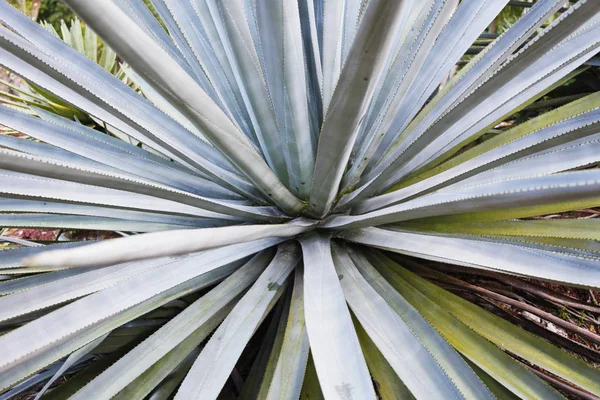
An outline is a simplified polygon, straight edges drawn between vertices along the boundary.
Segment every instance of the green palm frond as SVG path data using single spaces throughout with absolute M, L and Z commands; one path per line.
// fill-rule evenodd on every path
M 19 107 L 0 106 L 0 124 L 37 140 L 0 135 L 0 226 L 118 231 L 125 237 L 91 243 L 71 241 L 44 244 L 20 240 L 0 255 L 0 384 L 1 400 L 35 388 L 41 398 L 262 399 L 425 399 L 562 398 L 562 392 L 600 396 L 600 371 L 572 354 L 456 294 L 465 292 L 488 300 L 492 308 L 498 298 L 563 327 L 569 323 L 519 300 L 475 285 L 447 272 L 490 274 L 510 282 L 525 278 L 589 289 L 600 289 L 599 225 L 595 219 L 535 219 L 539 216 L 600 206 L 600 121 L 600 94 L 590 93 L 547 100 L 544 95 L 573 82 L 600 48 L 600 1 L 539 0 L 516 18 L 506 17 L 508 0 L 337 0 L 150 0 L 64 0 L 89 27 L 76 19 L 57 33 L 51 25 L 34 23 L 7 3 L 0 1 L 0 64 L 32 85 L 13 100 Z M 99 126 L 87 126 L 54 104 L 90 117 Z M 598 345 L 600 336 L 575 325 L 571 330 Z M 493 21 L 502 19 L 502 32 L 480 36 Z M 600 308 L 587 303 L 582 310 L 596 315 Z

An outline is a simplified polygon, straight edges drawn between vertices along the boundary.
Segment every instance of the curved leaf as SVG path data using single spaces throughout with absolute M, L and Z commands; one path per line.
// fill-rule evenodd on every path
M 376 399 L 371 381 L 352 322 L 350 314 L 344 300 L 343 292 L 333 262 L 330 245 L 330 239 L 317 233 L 312 233 L 301 238 L 305 269 L 304 274 L 304 300 L 305 318 L 309 341 L 320 385 L 325 398 L 349 398 Z

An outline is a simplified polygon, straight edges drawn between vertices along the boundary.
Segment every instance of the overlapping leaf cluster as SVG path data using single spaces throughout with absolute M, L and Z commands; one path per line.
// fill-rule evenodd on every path
M 44 247 L 31 244 L 0 254 L 0 388 L 5 399 L 44 381 L 43 394 L 65 371 L 76 376 L 45 395 L 52 398 L 217 398 L 255 334 L 263 335 L 259 352 L 241 390 L 241 398 L 291 399 L 296 398 L 360 399 L 387 398 L 448 399 L 524 398 L 550 399 L 562 396 L 510 354 L 600 397 L 600 372 L 577 358 L 415 275 L 416 263 L 389 259 L 382 250 L 434 261 L 591 288 L 600 288 L 598 220 L 530 221 L 528 217 L 600 205 L 600 170 L 584 168 L 600 162 L 600 95 L 594 93 L 472 145 L 491 128 L 579 73 L 600 46 L 600 1 L 580 0 L 564 8 L 565 0 L 541 0 L 442 87 L 450 71 L 509 0 L 343 0 L 152 0 L 152 12 L 141 0 L 65 1 L 128 65 L 125 72 L 141 88 L 143 97 L 94 61 L 72 47 L 0 1 L 0 64 L 103 124 L 111 135 L 38 107 L 25 113 L 0 105 L 0 123 L 40 141 L 0 136 L 0 225 L 118 231 L 128 237 L 91 244 L 72 242 Z

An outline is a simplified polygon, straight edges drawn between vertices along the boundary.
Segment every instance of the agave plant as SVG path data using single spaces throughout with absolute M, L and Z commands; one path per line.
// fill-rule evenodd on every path
M 46 91 L 33 84 L 23 85 L 21 81 L 17 84 L 0 79 L 0 85 L 6 86 L 16 94 L 0 91 L 0 103 L 36 116 L 36 107 L 67 118 L 77 119 L 83 123 L 93 123 L 93 117 Z M 64 20 L 60 20 L 61 33 L 59 34 L 51 24 L 42 20 L 41 25 L 53 35 L 61 39 L 80 52 L 99 64 L 113 74 L 123 77 L 124 73 L 116 67 L 116 54 L 107 46 L 98 40 L 97 36 L 91 29 L 83 28 L 80 20 L 76 18 L 68 26 Z
M 599 223 L 595 220 L 533 220 L 529 217 L 600 205 L 600 170 L 586 167 L 600 162 L 600 93 L 590 95 L 495 134 L 484 136 L 491 128 L 578 74 L 600 45 L 600 1 L 582 0 L 565 7 L 565 0 L 541 0 L 448 81 L 448 74 L 509 0 L 348 0 L 332 1 L 152 0 L 159 22 L 141 0 L 66 0 L 73 10 L 96 31 L 155 93 L 151 103 L 93 61 L 0 1 L 0 63 L 23 78 L 146 145 L 152 152 L 40 109 L 36 117 L 1 106 L 0 123 L 42 141 L 4 140 L 0 152 L 0 225 L 126 231 L 129 236 L 95 243 L 73 242 L 43 246 L 29 243 L 0 255 L 0 322 L 0 386 L 8 397 L 37 383 L 48 382 L 38 396 L 65 372 L 78 375 L 48 393 L 49 397 L 215 399 L 232 376 L 244 398 L 293 399 L 299 397 L 337 399 L 412 398 L 422 399 L 561 398 L 529 365 L 600 397 L 600 372 L 574 356 L 422 278 L 419 270 L 440 278 L 441 272 L 423 267 L 423 260 L 588 288 L 600 288 Z M 235 365 L 251 356 L 252 368 L 241 376 Z

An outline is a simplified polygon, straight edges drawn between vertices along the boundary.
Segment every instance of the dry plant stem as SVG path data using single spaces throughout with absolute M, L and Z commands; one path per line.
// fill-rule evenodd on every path
M 477 286 L 484 288 L 503 295 L 510 298 L 524 302 L 527 302 L 535 306 L 541 306 L 536 301 L 535 293 L 532 293 L 526 290 L 525 291 L 524 297 L 504 288 L 500 288 L 488 282 L 480 283 L 478 282 Z M 594 318 L 589 316 L 583 311 L 579 313 L 568 306 L 554 300 L 542 299 L 547 300 L 541 304 L 551 305 L 562 309 L 575 318 L 583 320 L 595 325 L 600 325 L 600 322 Z
M 583 321 L 586 321 L 597 326 L 600 325 L 600 322 L 595 319 L 590 317 L 585 314 L 579 314 L 573 310 L 569 308 L 565 307 L 564 310 L 575 318 L 580 319 Z
M 595 343 L 600 344 L 600 336 L 580 327 L 566 321 L 550 313 L 541 310 L 535 307 L 480 287 L 468 283 L 461 280 L 423 266 L 420 266 L 421 271 L 433 278 L 437 279 L 441 278 L 457 286 L 465 288 L 482 295 L 502 302 L 509 305 L 529 312 L 537 316 L 580 335 Z
M 537 323 L 521 316 L 510 313 L 502 308 L 500 303 L 490 299 L 479 296 L 474 296 L 470 297 L 464 296 L 465 292 L 460 292 L 463 298 L 473 302 L 477 302 L 489 311 L 502 318 L 534 334 L 541 336 L 548 341 L 562 348 L 584 357 L 593 362 L 600 363 L 600 353 L 592 348 L 582 344 L 567 337 L 560 335 Z
M 558 294 L 539 286 L 512 276 L 483 270 L 478 270 L 475 274 L 491 277 L 499 280 L 504 283 L 508 284 L 513 287 L 527 292 L 549 301 L 557 303 L 564 306 L 569 306 L 578 309 L 588 311 L 593 313 L 600 314 L 600 307 L 589 304 L 584 304 L 566 296 Z M 446 271 L 449 271 L 470 274 L 470 275 L 474 274 L 474 271 L 470 269 L 457 266 L 448 267 L 443 265 L 436 265 L 436 269 L 438 267 Z
M 583 400 L 600 400 L 600 398 L 588 392 L 581 390 L 570 385 L 561 380 L 555 378 L 549 374 L 542 371 L 537 370 L 531 367 L 524 363 L 522 363 L 525 367 L 541 378 L 546 381 L 551 385 L 577 397 Z

